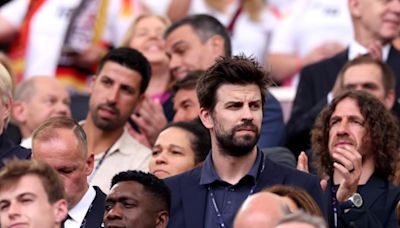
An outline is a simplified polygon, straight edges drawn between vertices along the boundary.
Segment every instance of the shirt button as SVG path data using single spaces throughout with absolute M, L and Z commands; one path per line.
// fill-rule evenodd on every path
M 231 201 L 227 201 L 227 204 L 231 204 Z

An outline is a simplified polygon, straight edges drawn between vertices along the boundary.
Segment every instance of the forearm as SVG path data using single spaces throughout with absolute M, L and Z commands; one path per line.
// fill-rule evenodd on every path
M 187 16 L 191 4 L 191 0 L 171 0 L 170 4 L 167 11 L 167 14 L 171 21 L 175 21 Z
M 271 75 L 275 81 L 280 82 L 281 82 L 292 77 L 301 70 L 302 66 L 303 66 L 302 59 L 299 57 L 295 55 L 289 54 L 268 54 L 267 59 L 267 65 L 271 70 Z

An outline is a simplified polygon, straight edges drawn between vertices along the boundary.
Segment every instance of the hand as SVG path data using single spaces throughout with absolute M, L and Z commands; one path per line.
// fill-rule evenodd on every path
M 126 127 L 129 134 L 138 141 L 145 146 L 149 148 L 152 148 L 152 146 L 145 135 L 144 134 L 137 131 L 129 124 L 131 123 L 126 123 L 125 127 Z
M 308 162 L 308 158 L 304 151 L 302 151 L 298 157 L 297 168 L 297 170 L 303 171 L 304 172 L 309 173 Z M 327 187 L 327 179 L 321 179 L 320 184 L 322 191 L 325 192 Z
M 367 45 L 368 52 L 371 57 L 372 58 L 378 60 L 382 60 L 382 51 L 383 47 L 380 41 L 375 41 Z
M 308 65 L 319 61 L 333 56 L 338 53 L 344 50 L 345 48 L 343 45 L 337 42 L 325 42 L 311 50 L 303 59 L 304 65 Z
M 347 200 L 351 195 L 357 191 L 359 181 L 361 176 L 362 168 L 362 156 L 354 147 L 346 145 L 346 146 L 337 148 L 332 155 L 332 156 L 335 161 L 333 165 L 334 167 L 334 172 L 338 172 L 343 178 L 340 183 L 338 190 L 336 194 L 336 197 L 339 202 L 343 202 Z
M 78 54 L 75 58 L 75 64 L 82 67 L 87 68 L 89 68 L 94 65 L 92 64 L 97 64 L 105 53 L 107 52 L 107 49 L 98 45 L 91 45 L 90 47 Z
M 298 157 L 297 168 L 297 170 L 303 171 L 304 172 L 309 173 L 308 162 L 308 158 L 304 151 L 302 151 Z
M 137 124 L 142 134 L 146 137 L 148 142 L 151 146 L 154 144 L 159 133 L 167 124 L 167 120 L 164 114 L 162 104 L 158 101 L 154 101 L 149 98 L 145 97 L 134 114 L 131 115 L 131 119 Z

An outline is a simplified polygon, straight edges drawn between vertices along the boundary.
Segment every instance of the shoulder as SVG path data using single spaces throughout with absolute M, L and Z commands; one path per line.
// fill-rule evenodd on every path
M 270 159 L 266 158 L 266 166 L 270 166 L 266 169 L 267 171 L 268 172 L 264 172 L 264 176 L 270 176 L 267 178 L 275 179 L 276 181 L 281 180 L 280 183 L 274 183 L 277 184 L 284 184 L 298 186 L 306 189 L 315 187 L 315 185 L 319 186 L 319 181 L 321 180 L 317 176 L 297 170 L 297 169 L 282 165 L 270 160 Z
M 124 151 L 122 152 L 129 151 L 129 154 L 135 154 L 133 155 L 137 158 L 138 156 L 149 157 L 151 156 L 151 150 L 129 135 L 129 134 L 125 129 L 124 132 L 115 144 L 120 143 L 120 149 Z M 135 153 L 130 153 L 133 151 Z
M 328 68 L 333 67 L 337 68 L 336 67 L 343 64 L 347 61 L 348 57 L 347 58 L 348 49 L 346 49 L 346 50 L 339 53 L 334 56 L 317 62 L 304 67 L 301 71 L 301 75 L 306 74 L 304 73 L 312 72 L 318 70 L 324 69 L 327 70 L 331 70 Z
M 106 194 L 97 186 L 93 186 L 94 189 L 96 193 L 96 198 L 94 199 L 104 199 L 106 198 Z
M 179 189 L 182 183 L 185 182 L 190 182 L 193 184 L 199 184 L 201 172 L 201 167 L 203 166 L 198 166 L 198 167 L 180 174 L 170 177 L 164 180 L 167 185 L 171 190 L 172 191 L 175 189 Z

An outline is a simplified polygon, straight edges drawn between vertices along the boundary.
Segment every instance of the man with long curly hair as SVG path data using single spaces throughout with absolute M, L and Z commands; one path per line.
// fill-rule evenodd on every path
M 398 122 L 378 99 L 362 91 L 348 91 L 335 98 L 330 105 L 321 112 L 315 124 L 311 137 L 312 147 L 315 154 L 315 166 L 320 177 L 328 177 L 328 185 L 325 196 L 326 204 L 328 208 L 328 219 L 330 227 L 397 227 L 395 209 L 400 197 L 400 188 L 392 185 L 390 181 L 394 174 L 400 146 Z

